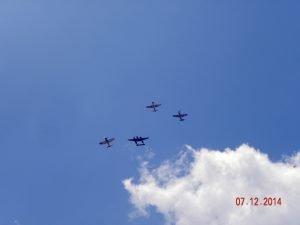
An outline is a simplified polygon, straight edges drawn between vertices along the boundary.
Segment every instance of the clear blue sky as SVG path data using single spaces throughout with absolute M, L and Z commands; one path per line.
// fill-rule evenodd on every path
M 129 220 L 127 215 L 133 210 L 121 182 L 125 178 L 137 175 L 138 161 L 134 159 L 146 150 L 135 146 L 126 140 L 134 135 L 149 136 L 148 146 L 155 154 L 152 164 L 157 164 L 176 155 L 185 144 L 191 144 L 194 148 L 205 147 L 215 149 L 234 148 L 243 143 L 247 143 L 269 154 L 271 159 L 279 160 L 283 154 L 291 154 L 300 148 L 300 109 L 299 105 L 300 87 L 299 47 L 300 33 L 299 1 L 258 1 L 221 1 L 138 0 L 72 1 L 45 0 L 39 1 L 1 0 L 0 7 L 0 224 L 11 225 L 15 219 L 23 225 L 87 225 L 164 224 L 159 216 Z M 111 152 L 97 144 L 105 135 L 117 138 Z M 190 114 L 185 123 L 179 123 L 170 116 L 179 109 Z M 164 104 L 156 114 L 146 110 L 145 106 L 154 100 Z

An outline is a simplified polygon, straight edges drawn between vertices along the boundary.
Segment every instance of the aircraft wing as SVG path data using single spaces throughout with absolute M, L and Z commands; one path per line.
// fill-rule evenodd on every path
M 102 144 L 106 144 L 106 141 L 103 141 L 98 144 L 104 145 Z
M 153 106 L 151 104 L 150 106 L 146 106 L 146 108 L 153 108 Z
M 109 141 L 107 142 L 111 142 L 115 140 L 115 138 L 111 138 L 107 140 Z

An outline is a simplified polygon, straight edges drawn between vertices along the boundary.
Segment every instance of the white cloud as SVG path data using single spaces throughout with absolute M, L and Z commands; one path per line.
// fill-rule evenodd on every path
M 130 194 L 130 200 L 136 209 L 135 214 L 147 215 L 147 207 L 152 206 L 160 213 L 164 215 L 167 224 L 186 225 L 262 225 L 270 224 L 275 225 L 300 225 L 300 167 L 300 153 L 282 162 L 271 162 L 267 155 L 247 145 L 243 145 L 235 150 L 227 149 L 221 152 L 205 149 L 195 150 L 188 146 L 186 150 L 181 153 L 176 161 L 166 161 L 157 168 L 152 170 L 148 169 L 148 162 L 144 162 L 140 169 L 140 180 L 134 183 L 132 177 L 123 181 L 124 187 Z M 250 197 L 258 197 L 262 201 L 264 197 L 282 198 L 282 206 L 256 206 L 246 205 L 237 207 L 234 200 L 238 197 L 245 197 L 250 204 Z

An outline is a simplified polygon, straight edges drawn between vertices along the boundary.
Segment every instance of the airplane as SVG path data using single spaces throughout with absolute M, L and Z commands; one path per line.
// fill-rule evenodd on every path
M 131 138 L 133 139 L 128 139 L 128 141 L 134 141 L 136 145 L 137 146 L 141 146 L 145 145 L 144 140 L 149 139 L 149 137 L 144 137 L 146 138 L 136 136 L 136 137 Z
M 99 143 L 101 145 L 107 144 L 107 148 L 108 148 L 112 146 L 111 142 L 112 142 L 116 139 L 114 138 L 109 138 L 105 137 L 104 139 L 105 140 Z
M 182 117 L 185 117 L 189 114 L 182 114 L 181 111 L 178 111 L 178 114 L 172 116 L 178 118 L 179 118 L 180 121 L 184 121 L 184 118 Z
M 159 108 L 157 107 L 161 106 L 161 104 L 153 102 L 152 103 L 152 104 L 148 106 L 145 107 L 148 108 L 152 108 L 153 110 L 153 112 L 159 111 L 155 108 Z

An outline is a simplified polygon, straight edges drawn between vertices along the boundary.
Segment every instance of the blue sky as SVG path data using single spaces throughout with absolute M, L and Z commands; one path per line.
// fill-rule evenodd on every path
M 289 155 L 300 149 L 299 136 L 300 131 L 299 82 L 300 26 L 298 9 L 300 5 L 297 1 L 189 1 L 117 1 L 39 1 L 1 0 L 0 5 L 0 168 L 0 224 L 13 224 L 14 219 L 26 225 L 163 224 L 160 216 L 152 215 L 148 218 L 128 219 L 128 215 L 132 210 L 128 194 L 123 188 L 122 179 L 137 175 L 138 162 L 135 157 L 145 154 L 145 148 L 137 148 L 126 140 L 134 135 L 149 136 L 148 148 L 155 153 L 153 165 L 177 155 L 184 144 L 189 144 L 196 148 L 205 147 L 215 149 L 234 148 L 245 142 L 269 154 L 271 159 L 278 160 L 285 154 Z M 114 147 L 109 152 L 97 144 L 105 135 L 117 138 Z M 190 115 L 184 123 L 177 122 L 171 115 L 180 109 Z M 163 104 L 159 112 L 153 113 L 144 108 L 152 101 L 157 101 Z

